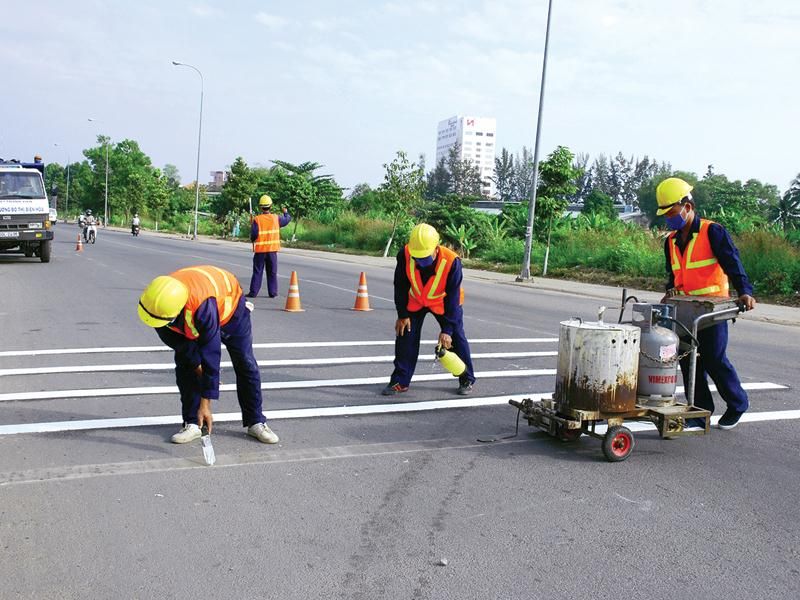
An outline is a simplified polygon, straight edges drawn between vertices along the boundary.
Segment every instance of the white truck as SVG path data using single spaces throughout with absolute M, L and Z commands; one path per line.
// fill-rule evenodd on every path
M 53 233 L 50 218 L 50 208 L 43 179 L 44 167 L 43 162 L 23 163 L 16 160 L 6 161 L 0 160 L 0 253 L 11 252 L 23 253 L 25 257 L 38 256 L 43 263 L 50 262 Z

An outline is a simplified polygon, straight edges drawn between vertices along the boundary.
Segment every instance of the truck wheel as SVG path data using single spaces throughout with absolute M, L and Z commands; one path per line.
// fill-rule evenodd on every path
M 633 434 L 627 427 L 621 426 L 609 427 L 603 439 L 602 445 L 602 449 L 605 456 L 610 462 L 617 462 L 626 460 L 633 450 L 635 444 Z
M 41 242 L 39 249 L 39 253 L 40 259 L 42 263 L 49 263 L 51 258 L 51 240 Z

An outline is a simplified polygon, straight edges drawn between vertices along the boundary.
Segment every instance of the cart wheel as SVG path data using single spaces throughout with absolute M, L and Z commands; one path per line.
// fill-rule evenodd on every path
M 614 426 L 609 428 L 603 439 L 602 448 L 604 454 L 608 461 L 613 462 L 618 462 L 627 459 L 633 450 L 635 444 L 632 432 L 627 428 L 623 426 Z
M 577 440 L 581 437 L 582 433 L 582 429 L 570 429 L 559 425 L 556 430 L 556 435 L 559 440 L 566 442 L 572 442 Z

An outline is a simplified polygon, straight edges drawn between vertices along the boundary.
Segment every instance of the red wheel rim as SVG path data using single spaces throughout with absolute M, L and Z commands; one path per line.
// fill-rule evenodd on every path
M 631 447 L 631 439 L 630 435 L 624 432 L 619 432 L 613 437 L 611 445 L 611 450 L 614 455 L 618 457 L 625 456 L 629 451 Z

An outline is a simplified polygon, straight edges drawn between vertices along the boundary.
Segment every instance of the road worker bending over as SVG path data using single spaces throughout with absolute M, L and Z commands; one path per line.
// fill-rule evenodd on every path
M 397 314 L 394 368 L 389 384 L 382 391 L 382 395 L 394 395 L 407 391 L 418 360 L 421 332 L 425 316 L 430 311 L 441 327 L 438 343 L 448 350 L 452 349 L 466 365 L 466 370 L 459 378 L 458 395 L 469 395 L 475 380 L 469 346 L 463 327 L 463 310 L 462 269 L 461 260 L 455 252 L 439 244 L 440 238 L 436 229 L 427 224 L 418 224 L 412 231 L 407 245 L 398 253 L 394 279 L 394 295 Z
M 201 428 L 205 423 L 211 431 L 213 420 L 210 401 L 219 399 L 219 377 L 222 342 L 226 346 L 232 361 L 236 377 L 237 396 L 242 413 L 243 426 L 247 428 L 247 434 L 264 443 L 275 444 L 280 440 L 266 424 L 262 409 L 260 372 L 252 348 L 252 335 L 250 314 L 239 283 L 233 274 L 217 267 L 205 265 L 183 268 L 167 276 L 156 277 L 145 289 L 139 301 L 138 312 L 140 319 L 147 325 L 154 328 L 163 342 L 174 350 L 176 379 L 180 394 L 184 424 L 182 429 L 170 438 L 173 443 L 186 443 L 201 437 Z

